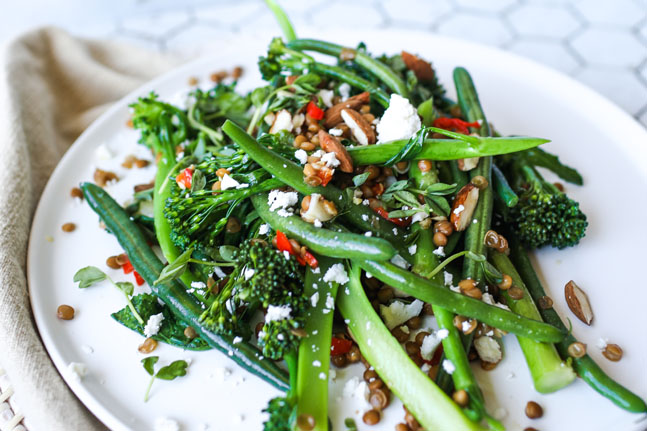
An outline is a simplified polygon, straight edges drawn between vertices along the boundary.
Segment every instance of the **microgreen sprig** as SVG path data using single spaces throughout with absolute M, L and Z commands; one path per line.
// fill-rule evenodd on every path
M 144 368 L 151 377 L 151 379 L 149 383 L 145 394 L 144 401 L 148 401 L 151 388 L 155 379 L 172 380 L 178 377 L 185 376 L 186 374 L 186 370 L 189 364 L 184 360 L 177 360 L 168 365 L 161 368 L 155 373 L 154 366 L 159 361 L 159 356 L 150 356 L 141 360 Z
M 144 321 L 135 308 L 131 300 L 133 294 L 134 288 L 133 284 L 129 282 L 114 282 L 108 275 L 98 268 L 93 266 L 87 266 L 77 271 L 72 280 L 79 283 L 79 288 L 87 288 L 102 281 L 107 280 L 119 290 L 123 293 L 126 298 L 129 307 L 133 315 L 140 324 L 145 325 Z

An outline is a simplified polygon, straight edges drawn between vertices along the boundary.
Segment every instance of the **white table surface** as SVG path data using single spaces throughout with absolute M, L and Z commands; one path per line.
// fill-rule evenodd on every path
M 290 16 L 297 31 L 324 24 L 333 31 L 338 27 L 405 29 L 415 29 L 472 40 L 526 56 L 563 72 L 604 94 L 647 127 L 647 0 L 312 0 L 279 0 Z M 12 1 L 6 0 L 1 3 L 0 24 L 0 44 L 32 28 L 44 25 L 56 25 L 80 36 L 121 40 L 162 52 L 180 53 L 188 59 L 212 50 L 219 39 L 228 38 L 234 33 L 253 29 L 257 32 L 279 30 L 273 18 L 261 0 L 31 0 Z M 0 403 L 0 430 L 5 430 L 13 415 L 7 403 Z M 0 399 L 10 386 L 0 368 Z M 19 407 L 13 406 L 19 416 Z

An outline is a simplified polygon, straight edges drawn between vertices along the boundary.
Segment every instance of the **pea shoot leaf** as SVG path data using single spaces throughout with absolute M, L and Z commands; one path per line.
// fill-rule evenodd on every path
M 164 267 L 160 274 L 159 278 L 153 283 L 156 285 L 167 281 L 176 279 L 180 277 L 185 272 L 187 268 L 193 252 L 193 248 L 189 248 L 168 265 Z
M 141 364 L 142 363 L 144 368 L 151 377 L 155 374 L 154 369 L 154 365 L 158 362 L 159 358 L 158 356 L 151 356 L 145 358 L 141 360 Z
M 503 278 L 503 274 L 495 267 L 489 262 L 486 260 L 481 262 L 482 267 L 487 281 L 493 284 L 498 284 L 502 282 Z
M 414 136 L 410 138 L 406 145 L 396 154 L 384 163 L 384 166 L 392 166 L 400 162 L 405 161 L 412 160 L 421 152 L 423 148 L 423 144 L 428 132 L 427 128 L 421 128 Z
M 87 266 L 77 271 L 74 276 L 73 279 L 74 282 L 79 282 L 79 288 L 87 288 L 93 285 L 106 279 L 107 275 L 102 271 L 98 268 L 93 266 Z
M 116 282 L 115 284 L 119 290 L 123 292 L 125 295 L 130 296 L 133 294 L 134 288 L 133 284 L 129 282 Z
M 364 184 L 370 175 L 370 172 L 364 172 L 364 173 L 357 175 L 352 178 L 352 180 L 355 186 L 358 187 Z
M 206 179 L 203 173 L 198 169 L 196 169 L 193 174 L 191 184 L 191 192 L 194 193 L 196 192 L 204 189 L 206 185 Z
M 155 376 L 157 378 L 165 380 L 173 380 L 178 377 L 186 375 L 186 370 L 188 366 L 187 362 L 183 360 L 177 360 L 166 366 L 159 369 Z
M 235 246 L 224 245 L 219 248 L 219 253 L 223 260 L 224 260 L 228 262 L 233 262 L 234 260 L 234 252 L 238 250 Z

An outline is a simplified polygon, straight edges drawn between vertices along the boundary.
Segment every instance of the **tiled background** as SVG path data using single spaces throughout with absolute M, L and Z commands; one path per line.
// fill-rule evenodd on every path
M 396 28 L 416 29 L 467 39 L 494 46 L 532 58 L 564 72 L 597 90 L 611 99 L 647 126 L 647 0 L 308 0 L 282 0 L 297 29 L 324 24 L 340 27 Z M 276 28 L 275 22 L 261 0 L 110 0 L 23 0 L 4 7 L 0 19 L 0 40 L 6 39 L 30 27 L 41 24 L 52 23 L 84 36 L 120 39 L 162 51 L 181 51 L 188 56 L 194 56 L 215 40 L 231 32 Z
M 608 97 L 647 126 L 647 0 L 300 0 L 280 0 L 287 10 L 297 29 L 320 25 L 361 28 L 417 29 L 472 40 L 526 56 L 555 68 L 592 87 Z M 260 0 L 57 0 L 32 0 L 8 1 L 2 4 L 0 16 L 0 42 L 4 42 L 26 30 L 39 25 L 55 24 L 81 36 L 121 40 L 165 52 L 179 52 L 188 57 L 199 55 L 212 43 L 225 35 L 250 29 L 277 29 L 274 19 Z M 11 392 L 5 375 L 0 381 L 0 430 L 5 431 L 18 422 L 5 400 Z

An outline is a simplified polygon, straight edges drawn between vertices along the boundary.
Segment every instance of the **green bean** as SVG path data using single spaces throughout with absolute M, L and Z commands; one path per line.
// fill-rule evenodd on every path
M 272 361 L 262 357 L 262 353 L 253 345 L 245 341 L 234 344 L 233 337 L 227 337 L 216 333 L 204 326 L 200 319 L 203 310 L 200 303 L 191 295 L 181 283 L 174 281 L 155 284 L 164 266 L 152 249 L 148 247 L 144 236 L 120 205 L 111 198 L 106 191 L 92 183 L 82 183 L 81 187 L 87 202 L 114 235 L 122 246 L 134 268 L 149 285 L 154 294 L 164 301 L 175 315 L 186 324 L 194 328 L 209 345 L 226 354 L 239 365 L 281 390 L 288 390 L 288 380 L 285 372 Z
M 288 185 L 303 194 L 308 195 L 315 193 L 320 194 L 335 204 L 340 211 L 341 218 L 352 224 L 358 229 L 364 231 L 370 231 L 394 244 L 404 245 L 408 232 L 393 223 L 377 215 L 367 206 L 353 204 L 347 196 L 343 194 L 341 190 L 331 185 L 314 187 L 307 185 L 303 180 L 302 167 L 260 144 L 236 124 L 227 120 L 222 127 L 223 131 L 235 142 L 254 160 L 262 167 Z M 406 252 L 406 246 L 402 252 L 404 258 L 410 257 Z
M 562 340 L 566 334 L 564 330 L 555 327 L 548 324 L 524 317 L 498 307 L 489 305 L 481 301 L 452 291 L 437 283 L 432 280 L 428 280 L 388 262 L 365 261 L 356 261 L 363 269 L 387 285 L 394 287 L 413 297 L 446 309 L 454 313 L 478 320 L 491 326 L 538 341 L 555 342 Z
M 260 217 L 275 230 L 280 230 L 289 237 L 295 239 L 313 251 L 330 257 L 371 259 L 378 260 L 388 260 L 396 254 L 396 250 L 387 240 L 341 231 L 337 231 L 324 228 L 318 228 L 296 216 L 284 217 L 270 210 L 268 202 L 268 193 L 260 193 L 252 197 L 252 202 Z
M 514 207 L 518 202 L 519 198 L 509 184 L 507 180 L 496 164 L 493 164 L 492 167 L 494 191 L 495 191 L 497 195 L 504 203 L 508 207 Z
M 420 152 L 415 155 L 414 160 L 456 160 L 466 158 L 498 155 L 525 150 L 549 142 L 548 140 L 534 137 L 482 137 L 476 142 L 471 142 L 455 139 L 426 139 Z M 383 164 L 399 152 L 407 144 L 408 140 L 400 140 L 368 146 L 354 146 L 347 149 L 355 165 Z
M 288 47 L 300 51 L 314 51 L 339 58 L 344 50 L 353 52 L 353 61 L 364 70 L 373 75 L 383 82 L 388 88 L 404 97 L 408 97 L 408 89 L 405 82 L 390 68 L 385 64 L 363 52 L 332 43 L 313 39 L 296 39 L 287 44 Z
M 647 405 L 644 400 L 608 376 L 588 354 L 580 358 L 571 358 L 568 352 L 568 347 L 577 340 L 570 332 L 563 341 L 555 343 L 562 358 L 573 360 L 572 364 L 575 371 L 586 383 L 603 396 L 607 398 L 619 407 L 634 413 L 647 413 Z M 506 236 L 509 242 L 511 252 L 510 257 L 535 302 L 545 297 L 546 293 L 523 247 L 511 233 L 506 232 Z M 560 317 L 554 308 L 540 308 L 539 312 L 545 321 L 563 330 L 567 329 Z

